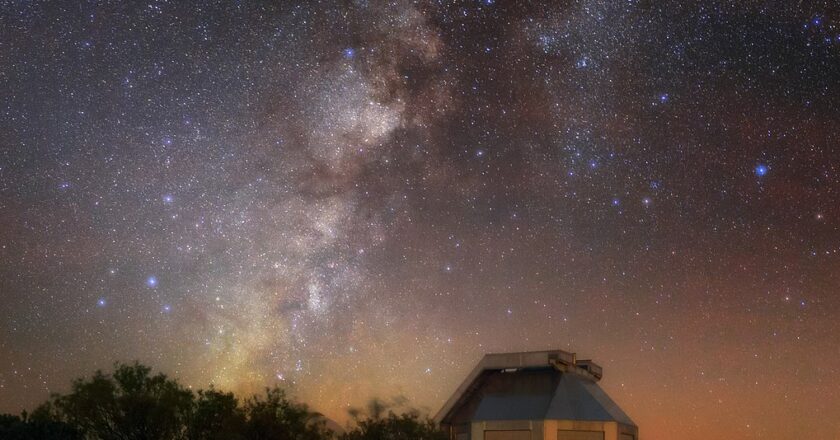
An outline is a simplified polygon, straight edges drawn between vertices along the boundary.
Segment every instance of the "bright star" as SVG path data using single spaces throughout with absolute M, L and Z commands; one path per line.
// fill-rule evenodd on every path
M 354 58 L 355 54 L 355 50 L 352 48 L 345 48 L 342 52 L 342 53 L 345 58 L 350 59 Z
M 755 168 L 755 174 L 760 177 L 762 177 L 766 175 L 769 171 L 769 167 L 766 165 L 762 164 L 758 164 Z
M 158 283 L 158 279 L 154 276 L 149 276 L 146 280 L 146 284 L 148 287 L 153 288 L 157 287 Z

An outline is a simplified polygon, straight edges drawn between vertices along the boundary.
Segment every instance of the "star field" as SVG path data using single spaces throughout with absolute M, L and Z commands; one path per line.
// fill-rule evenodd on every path
M 0 18 L 0 412 L 20 412 L 69 387 L 70 379 L 135 358 L 198 388 L 210 385 L 246 393 L 277 383 L 337 421 L 371 397 L 403 396 L 418 407 L 434 413 L 485 352 L 562 348 L 593 358 L 606 369 L 602 385 L 638 424 L 644 439 L 769 438 L 835 438 L 840 432 L 840 344 L 840 104 L 840 8 L 832 2 L 676 2 L 569 0 L 558 2 L 357 0 L 337 2 L 1 2 Z

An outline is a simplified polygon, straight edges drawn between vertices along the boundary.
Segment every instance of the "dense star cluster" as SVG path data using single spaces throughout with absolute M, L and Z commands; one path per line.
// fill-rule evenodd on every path
M 243 1 L 218 2 L 121 1 L 1 2 L 0 15 L 0 411 L 17 412 L 68 388 L 71 378 L 135 358 L 198 388 L 210 385 L 246 392 L 278 383 L 338 421 L 370 397 L 401 397 L 434 413 L 484 352 L 558 348 L 580 352 L 605 366 L 604 387 L 637 422 L 645 439 L 756 438 L 832 438 L 840 432 L 840 320 L 840 10 L 835 2 L 568 0 L 557 2 L 360 0 L 335 2 Z

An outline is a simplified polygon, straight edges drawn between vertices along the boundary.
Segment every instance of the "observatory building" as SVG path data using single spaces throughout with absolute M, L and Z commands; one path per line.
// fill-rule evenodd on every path
M 434 418 L 449 435 L 450 440 L 638 440 L 638 427 L 607 395 L 597 384 L 603 375 L 601 367 L 589 360 L 578 360 L 575 354 L 559 350 L 550 351 L 486 354 Z

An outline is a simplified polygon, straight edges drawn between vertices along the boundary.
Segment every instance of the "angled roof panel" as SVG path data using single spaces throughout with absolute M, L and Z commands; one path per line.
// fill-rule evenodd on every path
M 474 420 L 528 420 L 543 419 L 552 400 L 552 395 L 517 395 L 511 396 L 489 395 L 482 399 L 473 417 Z
M 624 424 L 635 425 L 632 421 L 618 406 L 595 382 L 571 373 L 559 373 L 562 375 L 550 406 L 545 414 L 544 419 L 603 421 L 616 421 Z

